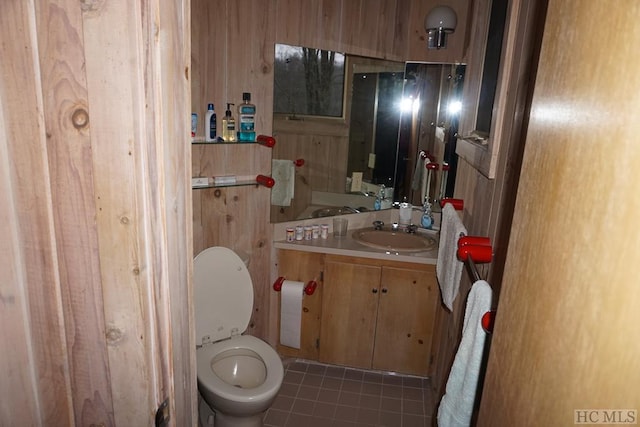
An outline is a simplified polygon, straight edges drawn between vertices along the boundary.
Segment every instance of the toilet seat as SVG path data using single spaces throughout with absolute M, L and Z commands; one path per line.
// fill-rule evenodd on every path
M 241 335 L 248 326 L 252 312 L 254 295 L 253 286 L 250 275 L 242 259 L 231 249 L 223 247 L 210 247 L 199 253 L 194 260 L 193 283 L 196 336 L 196 344 L 200 345 L 225 339 L 235 335 Z
M 248 403 L 266 400 L 274 396 L 279 391 L 283 375 L 283 366 L 280 358 L 274 349 L 267 343 L 255 337 L 248 335 L 243 335 L 206 345 L 196 351 L 197 365 L 197 374 L 199 385 L 209 390 L 215 390 L 216 395 L 224 399 L 240 403 Z M 214 373 L 211 367 L 211 362 L 215 356 L 225 351 L 234 349 L 246 349 L 254 352 L 261 358 L 266 370 L 266 377 L 263 383 L 257 387 L 248 389 L 239 388 L 225 382 Z

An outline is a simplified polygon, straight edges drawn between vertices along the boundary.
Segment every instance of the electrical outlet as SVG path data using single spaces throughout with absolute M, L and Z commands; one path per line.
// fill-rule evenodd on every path
M 368 160 L 368 168 L 373 169 L 375 168 L 376 157 L 375 153 L 369 153 Z
M 354 172 L 352 173 L 351 192 L 357 192 L 361 191 L 362 185 L 362 181 L 363 173 L 361 172 Z

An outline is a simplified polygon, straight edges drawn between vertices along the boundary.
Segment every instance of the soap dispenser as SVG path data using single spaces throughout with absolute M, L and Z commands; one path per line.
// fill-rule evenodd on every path
M 225 112 L 225 115 L 222 122 L 223 128 L 223 138 L 225 142 L 235 142 L 236 140 L 235 120 L 233 116 L 232 117 L 231 107 L 234 103 L 227 103 L 227 108 Z
M 425 198 L 421 220 L 421 226 L 426 229 L 431 229 L 433 225 L 433 216 L 431 206 L 431 204 L 429 200 L 429 196 L 425 197 Z

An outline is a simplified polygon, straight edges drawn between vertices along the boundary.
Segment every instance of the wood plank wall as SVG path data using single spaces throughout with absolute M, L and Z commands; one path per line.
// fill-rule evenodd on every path
M 456 62 L 462 61 L 466 44 L 467 2 L 462 0 L 436 1 L 398 0 L 322 0 L 301 2 L 297 0 L 192 0 L 192 110 L 202 118 L 208 102 L 215 103 L 219 121 L 224 113 L 224 102 L 240 102 L 243 91 L 252 92 L 252 102 L 257 106 L 257 133 L 273 134 L 273 64 L 275 43 L 314 47 L 345 52 L 350 54 L 402 61 Z M 215 245 L 225 246 L 250 254 L 249 270 L 254 283 L 255 305 L 249 333 L 274 342 L 275 338 L 269 331 L 273 317 L 269 312 L 270 258 L 271 254 L 270 193 L 265 188 L 242 187 L 217 190 L 194 190 L 194 253 Z M 196 147 L 193 152 L 193 175 L 252 174 L 270 174 L 272 153 L 264 147 L 227 146 L 223 147 Z M 423 19 L 430 9 L 441 3 L 448 4 L 458 12 L 459 30 L 451 36 L 448 50 L 426 51 Z
M 0 6 L 0 55 L 0 97 L 3 105 L 0 111 L 0 210 L 3 238 L 0 244 L 0 335 L 6 349 L 0 363 L 2 374 L 0 420 L 8 425 L 154 425 L 156 408 L 168 398 L 170 414 L 181 425 L 193 425 L 196 404 L 195 366 L 190 283 L 192 247 L 191 241 L 190 148 L 184 143 L 189 115 L 190 4 L 187 0 L 175 2 L 72 2 L 3 2 Z

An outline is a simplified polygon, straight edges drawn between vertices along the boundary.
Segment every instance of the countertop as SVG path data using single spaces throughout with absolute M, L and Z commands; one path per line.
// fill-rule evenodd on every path
M 432 251 L 407 253 L 390 252 L 365 246 L 357 242 L 351 235 L 357 230 L 349 229 L 346 236 L 340 237 L 333 237 L 331 232 L 326 240 L 322 238 L 289 242 L 283 240 L 274 242 L 275 249 L 285 249 L 339 255 L 376 259 L 389 260 L 423 264 L 436 264 L 438 253 L 437 249 L 431 250 Z M 423 233 L 437 240 L 439 235 L 438 231 L 432 230 L 419 230 L 419 233 Z

